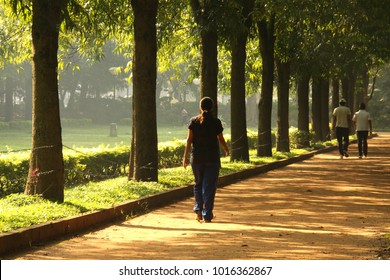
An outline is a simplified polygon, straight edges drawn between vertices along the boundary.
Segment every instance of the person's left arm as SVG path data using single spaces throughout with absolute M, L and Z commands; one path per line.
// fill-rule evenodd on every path
M 372 121 L 370 117 L 368 121 L 369 123 L 369 133 L 371 137 L 372 135 Z

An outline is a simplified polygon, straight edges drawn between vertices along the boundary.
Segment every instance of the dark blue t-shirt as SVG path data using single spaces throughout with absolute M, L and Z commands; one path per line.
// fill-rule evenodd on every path
M 219 143 L 217 137 L 217 135 L 223 132 L 222 122 L 217 118 L 212 117 L 210 116 L 205 119 L 201 125 L 198 117 L 193 117 L 191 120 L 188 128 L 193 131 L 193 136 L 191 158 L 191 162 L 196 164 L 213 163 L 220 163 L 220 156 Z

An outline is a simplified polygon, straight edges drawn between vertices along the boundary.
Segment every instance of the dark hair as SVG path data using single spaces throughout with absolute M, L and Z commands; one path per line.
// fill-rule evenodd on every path
M 199 120 L 201 124 L 205 121 L 204 120 L 211 116 L 211 112 L 213 107 L 214 102 L 213 101 L 210 97 L 205 97 L 201 99 L 200 104 L 200 109 L 201 111 L 199 116 L 198 117 Z
M 360 103 L 359 109 L 360 109 L 364 110 L 366 107 L 365 103 Z

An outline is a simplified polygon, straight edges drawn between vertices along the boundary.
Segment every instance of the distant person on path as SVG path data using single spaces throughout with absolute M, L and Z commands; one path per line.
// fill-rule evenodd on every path
M 341 160 L 344 156 L 347 157 L 349 156 L 348 152 L 349 140 L 349 130 L 352 124 L 351 119 L 351 111 L 346 105 L 346 100 L 341 98 L 340 102 L 340 106 L 334 109 L 333 113 L 332 130 L 335 130 L 336 136 L 338 143 L 339 152 Z
M 194 191 L 195 203 L 193 210 L 196 214 L 197 221 L 211 222 L 214 217 L 213 213 L 214 203 L 219 173 L 221 165 L 220 160 L 220 155 L 219 142 L 222 146 L 226 156 L 230 153 L 223 135 L 223 129 L 221 121 L 213 116 L 211 111 L 213 107 L 213 99 L 206 97 L 200 101 L 200 115 L 191 118 L 188 128 L 188 135 L 183 160 L 183 167 L 186 168 L 188 164 L 188 154 L 192 145 L 190 160 L 195 181 Z
M 356 128 L 356 132 L 358 140 L 358 145 L 359 159 L 362 159 L 362 156 L 367 157 L 368 149 L 368 145 L 367 141 L 369 131 L 371 137 L 372 133 L 372 123 L 370 115 L 370 113 L 366 111 L 366 107 L 365 103 L 361 103 L 359 107 L 360 110 L 355 113 L 352 119 L 354 123 Z

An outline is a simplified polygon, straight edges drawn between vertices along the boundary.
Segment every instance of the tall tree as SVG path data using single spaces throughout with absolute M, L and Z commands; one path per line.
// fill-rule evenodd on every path
M 234 37 L 230 39 L 231 41 L 232 60 L 231 67 L 231 161 L 239 160 L 244 161 L 249 161 L 249 154 L 246 117 L 246 89 L 245 80 L 246 58 L 247 57 L 246 48 L 248 38 L 249 30 L 252 24 L 252 18 L 251 13 L 253 12 L 254 0 L 246 0 L 242 1 L 237 1 L 240 5 L 239 9 L 238 22 L 236 22 L 236 29 L 238 25 L 238 30 Z
M 315 136 L 315 140 L 322 141 L 329 140 L 330 136 L 329 123 L 329 81 L 327 78 L 320 76 L 314 76 L 312 86 L 312 125 L 314 132 Z
M 290 152 L 289 129 L 289 100 L 290 78 L 290 63 L 281 61 L 282 60 L 277 59 L 277 63 L 278 83 L 278 88 L 277 92 L 278 96 L 277 126 L 276 145 L 276 150 L 283 152 Z
M 310 80 L 310 75 L 307 73 L 301 73 L 297 78 L 297 88 L 298 110 L 298 129 L 300 132 L 302 137 L 299 138 L 299 145 L 303 147 L 308 147 L 310 144 L 310 140 L 309 136 L 310 130 L 309 126 L 310 122 L 309 113 L 309 102 Z
M 18 0 L 7 0 L 11 7 L 18 13 L 32 14 L 32 23 L 31 27 L 32 39 L 32 107 L 32 148 L 30 158 L 29 172 L 25 189 L 25 194 L 39 194 L 48 199 L 60 202 L 64 201 L 64 167 L 62 149 L 61 127 L 59 110 L 58 83 L 58 61 L 59 37 L 60 31 L 70 30 L 78 26 L 79 30 L 89 34 L 86 38 L 98 38 L 103 43 L 102 32 L 96 36 L 102 29 L 109 35 L 107 26 L 115 26 L 111 19 L 118 19 L 113 15 L 114 11 L 123 13 L 123 9 L 114 9 L 119 2 L 87 1 L 82 7 L 78 1 L 66 0 L 53 1 L 49 0 L 34 0 L 30 1 Z M 93 44 L 95 50 L 98 44 Z
M 156 82 L 157 68 L 156 64 L 157 60 L 157 36 L 156 28 L 158 4 L 158 0 L 132 0 L 131 3 L 134 13 L 134 39 L 135 45 L 133 63 L 133 79 L 134 111 L 133 113 L 135 126 L 134 133 L 134 156 L 135 164 L 134 177 L 136 180 L 149 181 L 158 181 L 158 149 L 156 111 Z
M 274 54 L 275 36 L 274 32 L 275 26 L 275 14 L 272 12 L 270 16 L 265 16 L 257 22 L 259 34 L 259 46 L 262 59 L 262 74 L 261 95 L 259 105 L 258 139 L 257 146 L 257 156 L 272 156 L 272 138 L 271 134 L 272 126 L 271 128 L 272 108 L 273 87 L 274 81 Z
M 217 98 L 218 90 L 218 62 L 217 58 L 218 54 L 218 43 L 217 22 L 218 18 L 215 16 L 218 14 L 219 0 L 209 0 L 205 1 L 195 0 L 190 0 L 190 3 L 195 21 L 199 29 L 201 41 L 200 89 L 200 97 L 202 98 L 207 96 L 214 100 L 214 108 L 213 112 L 216 117 L 218 114 Z
M 33 77 L 33 115 L 32 122 L 33 126 L 32 137 L 32 146 L 30 159 L 29 172 L 25 192 L 27 194 L 41 194 L 46 198 L 56 201 L 62 202 L 64 198 L 64 167 L 62 149 L 61 126 L 60 122 L 57 71 L 58 63 L 57 58 L 59 31 L 59 27 L 62 20 L 62 12 L 66 5 L 66 1 L 36 0 L 32 0 L 32 9 Z

